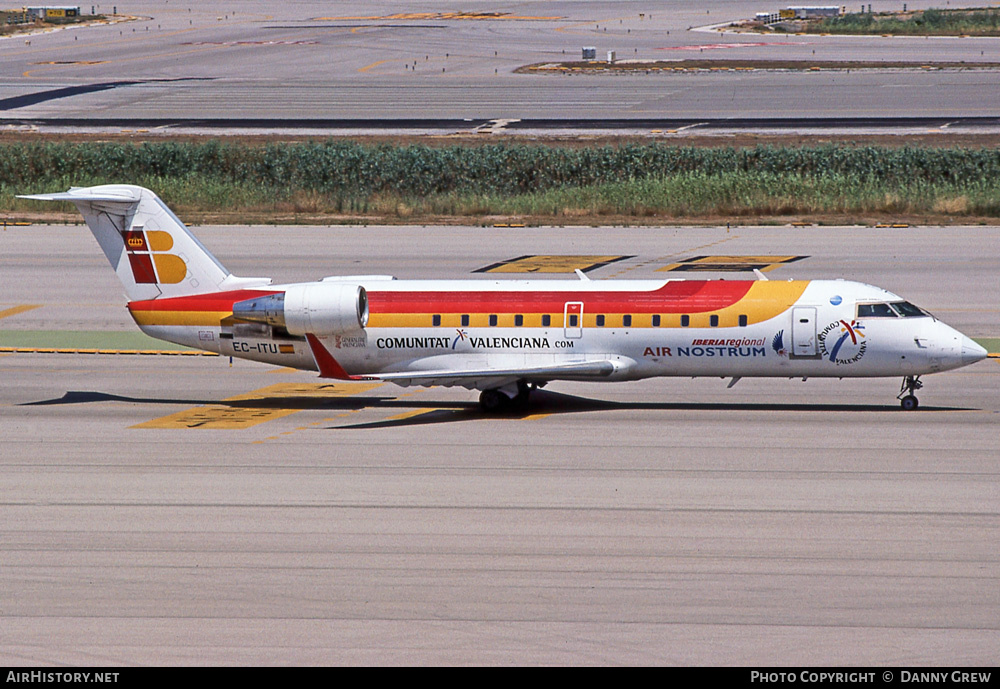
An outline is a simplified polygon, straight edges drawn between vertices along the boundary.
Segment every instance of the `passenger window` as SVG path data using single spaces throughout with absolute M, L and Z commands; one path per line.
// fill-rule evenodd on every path
M 491 314 L 489 317 L 489 326 L 497 326 L 498 320 L 498 318 L 496 314 Z
M 623 318 L 623 327 L 631 327 L 632 321 L 632 316 L 630 315 L 624 315 Z
M 602 313 L 602 315 L 597 315 L 596 318 L 596 325 L 599 327 L 603 327 L 605 324 L 605 317 Z
M 690 320 L 689 315 L 682 315 L 680 321 L 682 327 L 687 327 L 689 326 Z
M 542 326 L 545 327 L 550 327 L 551 323 L 551 315 L 549 314 L 543 314 L 542 319 Z
M 652 316 L 652 326 L 655 327 L 659 327 L 661 323 L 661 316 L 658 314 L 656 314 Z
M 469 326 L 470 318 L 468 314 L 463 314 L 461 317 L 461 324 L 464 328 L 465 327 Z
M 441 315 L 435 314 L 432 318 L 432 325 L 436 327 L 441 325 Z
M 713 327 L 717 327 L 719 323 L 719 319 L 718 315 L 711 315 L 710 318 L 710 326 Z
M 523 315 L 519 314 L 515 315 L 515 326 L 519 326 L 517 327 L 523 326 L 523 319 L 524 321 Z
M 578 315 L 576 314 L 571 314 L 569 317 L 569 326 L 572 327 L 577 327 L 578 325 Z
M 748 318 L 747 315 L 740 315 L 738 321 L 739 319 L 739 326 L 742 327 L 746 327 L 748 322 Z

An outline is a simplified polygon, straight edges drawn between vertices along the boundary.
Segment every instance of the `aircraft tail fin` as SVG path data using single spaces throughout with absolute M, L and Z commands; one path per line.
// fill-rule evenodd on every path
M 187 228 L 152 191 L 135 185 L 102 185 L 88 188 L 71 188 L 67 192 L 21 196 L 29 199 L 72 202 L 81 213 L 122 283 L 130 301 L 190 295 L 268 284 L 268 278 L 239 278 L 231 274 L 190 232 Z

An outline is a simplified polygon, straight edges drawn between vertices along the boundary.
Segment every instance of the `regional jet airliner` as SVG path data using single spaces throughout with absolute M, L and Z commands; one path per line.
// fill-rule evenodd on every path
M 332 276 L 313 282 L 274 285 L 269 278 L 235 277 L 211 254 L 152 191 L 133 185 L 106 185 L 22 198 L 75 203 L 125 288 L 130 314 L 144 333 L 177 344 L 270 364 L 316 371 L 324 378 L 386 381 L 405 386 L 459 386 L 480 391 L 480 405 L 490 412 L 526 403 L 531 391 L 552 381 L 624 381 L 665 376 L 709 376 L 731 378 L 730 387 L 743 377 L 902 377 L 899 399 L 904 410 L 916 409 L 921 376 L 973 364 L 988 355 L 981 346 L 904 298 L 872 285 L 842 280 L 590 280 L 582 273 L 570 281 L 397 280 L 387 275 Z

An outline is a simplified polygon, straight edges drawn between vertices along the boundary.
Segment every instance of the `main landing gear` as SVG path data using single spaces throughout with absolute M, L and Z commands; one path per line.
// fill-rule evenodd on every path
M 536 389 L 536 385 L 530 384 L 525 381 L 518 381 L 516 386 L 508 386 L 504 388 L 485 390 L 481 392 L 479 401 L 481 409 L 488 413 L 498 413 L 521 410 L 527 407 L 531 391 Z
M 924 387 L 918 376 L 906 376 L 901 386 L 900 392 L 897 396 L 901 404 L 901 408 L 905 411 L 911 411 L 917 409 L 919 403 L 917 397 L 912 393 Z

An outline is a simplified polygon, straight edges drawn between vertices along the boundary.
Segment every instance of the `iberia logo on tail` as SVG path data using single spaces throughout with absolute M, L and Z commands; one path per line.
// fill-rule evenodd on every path
M 137 226 L 131 230 L 121 231 L 135 282 L 139 284 L 176 284 L 181 282 L 187 274 L 187 266 L 183 259 L 170 252 L 174 243 L 172 236 L 167 232 L 156 230 L 144 231 L 143 227 Z

